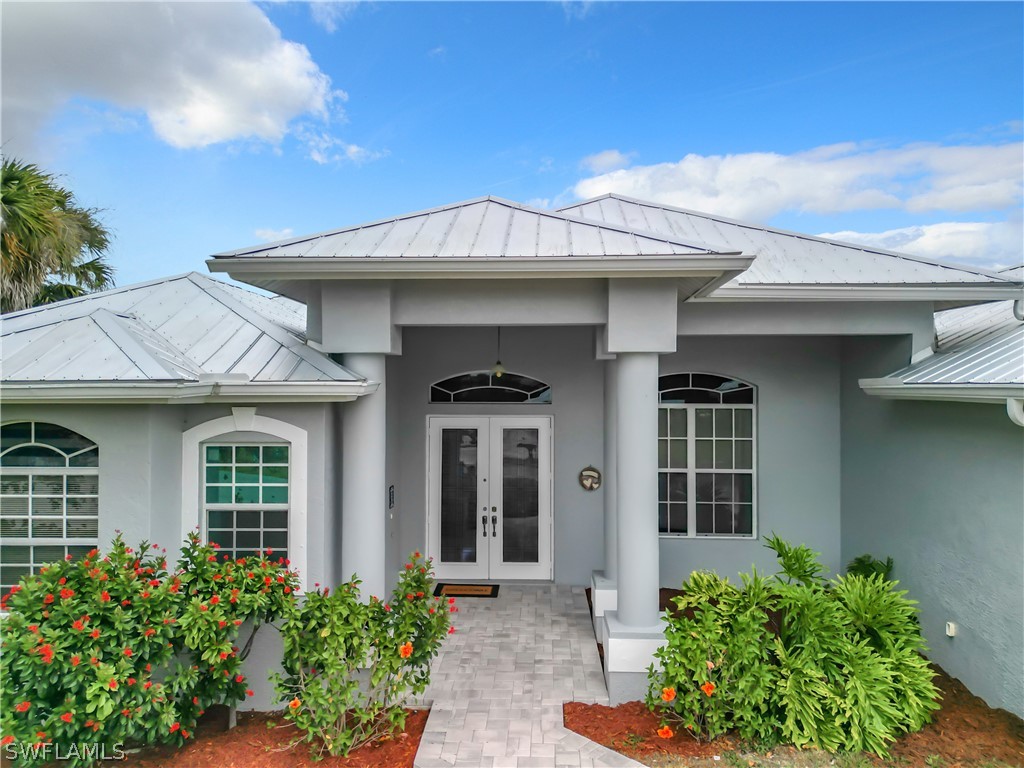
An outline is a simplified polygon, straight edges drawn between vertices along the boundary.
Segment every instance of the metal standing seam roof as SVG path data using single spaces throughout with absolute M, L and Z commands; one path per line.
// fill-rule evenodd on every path
M 648 232 L 614 223 L 595 222 L 563 213 L 531 207 L 497 197 L 484 197 L 360 225 L 253 247 L 214 254 L 215 259 L 291 258 L 313 259 L 516 258 L 657 256 L 723 253 L 698 238 L 680 238 L 671 234 Z
M 1002 301 L 948 310 L 937 313 L 935 317 L 937 348 L 936 353 L 885 378 L 888 385 L 1022 386 L 1021 394 L 1024 398 L 1024 322 L 1014 316 L 1014 301 Z M 1015 267 L 999 273 L 1016 278 L 1024 276 L 1024 267 Z
M 196 382 L 202 377 L 234 375 L 236 379 L 258 382 L 360 382 L 364 380 L 306 344 L 304 339 L 305 307 L 293 301 L 265 297 L 194 272 L 8 314 L 0 320 L 0 382 L 13 384 L 25 382 Z
M 760 286 L 804 285 L 899 285 L 980 284 L 1006 281 L 1004 277 L 980 268 L 943 263 L 901 253 L 836 241 L 738 221 L 680 208 L 610 194 L 558 209 L 594 221 L 628 227 L 637 227 L 678 239 L 723 244 L 726 249 L 755 255 L 754 263 L 711 295 L 728 295 L 732 289 Z

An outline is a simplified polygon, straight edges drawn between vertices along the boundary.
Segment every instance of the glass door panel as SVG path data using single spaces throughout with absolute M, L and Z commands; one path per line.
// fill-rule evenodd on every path
M 539 559 L 539 489 L 538 485 L 539 465 L 539 429 L 507 428 L 502 429 L 502 521 L 501 528 L 502 550 L 502 561 L 506 563 L 537 563 Z
M 478 559 L 477 542 L 478 470 L 479 460 L 478 430 L 471 428 L 446 428 L 441 430 L 440 445 L 440 523 L 441 563 L 476 563 Z

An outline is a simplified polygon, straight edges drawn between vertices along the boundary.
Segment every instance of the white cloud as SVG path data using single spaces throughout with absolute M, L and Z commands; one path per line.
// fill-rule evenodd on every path
M 1021 263 L 1024 232 L 1020 217 L 1002 222 L 948 222 L 899 228 L 873 233 L 868 232 L 842 231 L 820 234 L 821 237 L 854 243 L 937 259 L 967 262 L 995 267 L 1011 266 Z
M 525 204 L 532 207 L 546 209 L 551 207 L 551 198 L 532 198 L 527 200 Z
M 289 238 L 293 233 L 293 229 L 289 227 L 278 230 L 270 228 L 260 228 L 255 230 L 256 237 L 265 242 L 270 242 L 282 240 Z
M 891 148 L 853 142 L 819 147 L 788 155 L 764 152 L 729 155 L 686 155 L 680 161 L 612 170 L 577 182 L 573 192 L 582 199 L 612 192 L 747 220 L 765 221 L 785 210 L 823 214 L 862 209 L 901 209 L 913 212 L 1008 209 L 1019 206 L 1022 194 L 1022 157 L 1024 146 L 1020 143 L 969 145 L 910 144 Z
M 616 149 L 609 149 L 584 157 L 580 162 L 581 167 L 593 174 L 601 174 L 620 169 L 629 165 L 634 153 L 623 153 Z
M 427 51 L 427 56 L 433 58 L 440 58 L 444 57 L 447 52 L 447 47 L 443 45 L 439 45 Z
M 344 99 L 344 93 L 332 89 L 330 78 L 319 69 L 305 46 L 285 39 L 258 6 L 247 3 L 8 3 L 4 9 L 3 39 L 3 122 L 6 147 L 30 147 L 43 126 L 69 99 L 76 97 L 103 102 L 128 113 L 145 113 L 158 138 L 178 148 L 196 148 L 245 138 L 277 144 L 288 132 L 293 121 L 304 116 L 327 122 L 334 105 Z
M 312 19 L 328 33 L 334 33 L 340 24 L 350 16 L 356 10 L 357 2 L 348 2 L 344 0 L 326 0 L 310 3 L 310 11 Z
M 566 19 L 571 20 L 578 20 L 586 18 L 590 13 L 593 8 L 595 0 L 562 0 L 561 4 Z
M 359 165 L 379 159 L 388 155 L 387 150 L 378 151 L 347 142 L 324 131 L 311 130 L 307 128 L 301 128 L 297 134 L 306 146 L 309 158 L 320 165 L 344 161 L 348 161 Z

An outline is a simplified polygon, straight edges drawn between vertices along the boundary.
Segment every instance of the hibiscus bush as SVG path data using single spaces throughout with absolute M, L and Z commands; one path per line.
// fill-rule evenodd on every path
M 295 603 L 281 626 L 284 648 L 283 673 L 271 675 L 277 693 L 286 704 L 285 718 L 299 728 L 314 755 L 346 755 L 358 746 L 403 729 L 407 712 L 402 706 L 408 697 L 423 693 L 429 681 L 430 664 L 446 634 L 454 632 L 449 619 L 457 609 L 454 598 L 432 597 L 434 582 L 431 563 L 416 552 L 408 559 L 388 603 L 371 595 L 369 602 L 360 602 L 359 581 L 354 579 L 331 593 L 328 589 L 307 593 L 301 604 Z
M 805 547 L 790 545 L 773 536 L 766 544 L 777 553 L 782 570 L 774 579 L 744 574 L 739 588 L 712 574 L 695 572 L 683 586 L 684 594 L 675 600 L 678 610 L 666 616 L 666 643 L 656 654 L 657 663 L 649 669 L 648 706 L 662 718 L 659 735 L 668 739 L 683 728 L 699 739 L 711 739 L 733 728 L 744 738 L 767 744 L 785 742 L 800 746 L 814 746 L 831 752 L 864 750 L 886 757 L 888 745 L 901 734 L 922 728 L 937 707 L 938 692 L 926 660 L 914 602 L 882 575 L 849 574 L 826 582 L 817 554 Z
M 274 562 L 270 551 L 259 557 L 231 561 L 193 534 L 184 544 L 176 571 L 168 573 L 165 551 L 145 542 L 132 549 L 118 536 L 105 556 L 95 549 L 85 559 L 56 562 L 25 579 L 1 600 L 8 614 L 0 627 L 0 743 L 24 765 L 52 761 L 55 747 L 72 765 L 93 762 L 98 754 L 109 756 L 124 746 L 163 743 L 181 744 L 192 736 L 198 717 L 212 704 L 234 704 L 251 694 L 240 668 L 244 654 L 236 645 L 244 623 L 252 636 L 260 624 L 281 615 L 290 603 L 298 580 L 283 561 Z

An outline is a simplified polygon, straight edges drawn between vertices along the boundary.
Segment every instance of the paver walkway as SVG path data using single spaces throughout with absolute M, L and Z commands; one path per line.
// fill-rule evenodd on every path
M 453 617 L 457 632 L 448 637 L 433 666 L 431 684 L 422 698 L 432 706 L 415 761 L 417 768 L 452 766 L 491 768 L 633 767 L 641 765 L 563 727 L 562 704 L 566 701 L 608 703 L 607 694 L 584 590 L 566 586 L 501 586 L 497 599 L 459 598 L 459 611 Z

